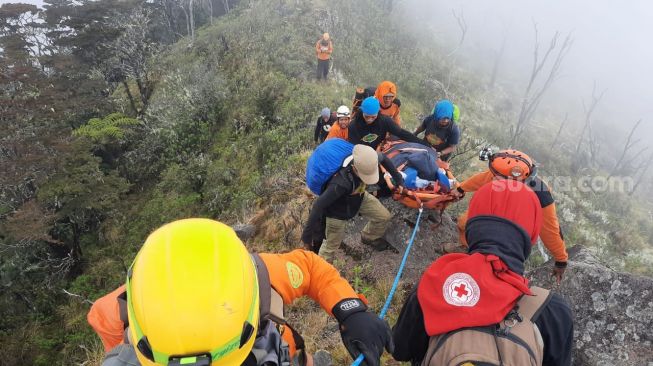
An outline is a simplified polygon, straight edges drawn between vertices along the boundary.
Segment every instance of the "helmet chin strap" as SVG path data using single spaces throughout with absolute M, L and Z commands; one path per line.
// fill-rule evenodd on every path
M 533 164 L 531 168 L 531 173 L 529 177 L 530 178 L 532 178 L 536 177 L 538 172 L 538 168 L 536 164 Z

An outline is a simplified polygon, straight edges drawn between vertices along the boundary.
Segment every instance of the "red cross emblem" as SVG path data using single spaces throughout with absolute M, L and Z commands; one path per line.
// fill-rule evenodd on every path
M 454 289 L 456 292 L 458 297 L 463 297 L 464 295 L 468 295 L 469 293 L 465 288 L 465 284 L 460 284 L 460 285 L 454 288 Z
M 480 298 L 480 289 L 476 281 L 469 274 L 462 272 L 454 273 L 448 276 L 444 283 L 442 288 L 444 299 L 448 304 L 455 306 L 462 306 L 471 307 L 476 305 Z

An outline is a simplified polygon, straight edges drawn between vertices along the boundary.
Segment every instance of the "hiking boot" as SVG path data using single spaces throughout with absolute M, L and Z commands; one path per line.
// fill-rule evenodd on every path
M 329 352 L 328 352 L 324 350 L 319 350 L 314 354 L 313 355 L 313 365 L 316 366 L 332 366 L 333 362 L 332 357 Z
M 361 237 L 361 241 L 362 243 L 371 247 L 375 250 L 378 251 L 382 251 L 390 249 L 396 253 L 398 253 L 398 250 L 388 242 L 385 238 L 381 237 L 376 239 L 370 240 L 372 239 L 366 239 L 365 237 Z

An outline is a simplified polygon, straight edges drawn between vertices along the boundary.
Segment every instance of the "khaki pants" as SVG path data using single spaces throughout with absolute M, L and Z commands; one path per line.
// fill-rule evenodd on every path
M 392 216 L 388 210 L 382 205 L 378 199 L 365 191 L 359 212 L 362 216 L 369 219 L 369 221 L 362 231 L 361 236 L 369 240 L 373 240 L 382 237 Z M 343 239 L 347 221 L 327 217 L 326 222 L 326 238 L 319 251 L 320 256 L 329 261 L 332 259 L 334 251 L 338 249 Z

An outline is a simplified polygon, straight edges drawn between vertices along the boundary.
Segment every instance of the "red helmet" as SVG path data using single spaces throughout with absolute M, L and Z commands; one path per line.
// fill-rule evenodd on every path
M 489 159 L 489 168 L 495 176 L 497 176 L 508 179 L 513 179 L 523 181 L 530 177 L 535 175 L 536 171 L 536 167 L 532 159 L 524 153 L 516 150 L 503 150 L 491 155 Z

